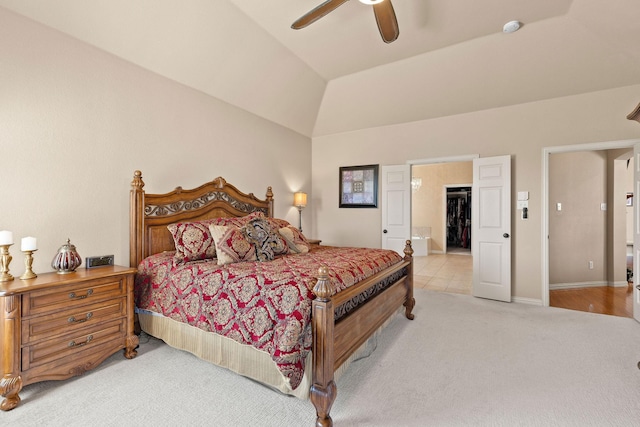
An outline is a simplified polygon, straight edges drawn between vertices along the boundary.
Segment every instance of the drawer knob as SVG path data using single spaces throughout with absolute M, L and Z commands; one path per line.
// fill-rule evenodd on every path
M 80 299 L 84 299 L 92 295 L 93 291 L 92 289 L 88 289 L 86 295 L 82 295 L 78 296 L 75 292 L 71 292 L 69 295 L 69 298 L 72 299 L 78 300 Z
M 69 342 L 68 347 L 80 347 L 85 345 L 89 343 L 93 338 L 93 337 L 94 336 L 91 335 L 87 336 L 87 337 L 85 342 L 75 343 L 77 342 L 73 341 Z
M 86 318 L 77 319 L 73 316 L 72 316 L 68 318 L 68 323 L 82 323 L 92 318 L 92 312 L 88 312 L 85 317 Z

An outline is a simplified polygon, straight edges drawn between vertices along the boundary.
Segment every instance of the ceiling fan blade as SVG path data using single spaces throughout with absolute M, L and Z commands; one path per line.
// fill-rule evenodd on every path
M 373 5 L 374 12 L 380 33 L 385 43 L 390 43 L 396 40 L 399 35 L 399 29 L 397 20 L 394 9 L 390 0 L 387 0 Z
M 316 21 L 334 10 L 338 7 L 347 2 L 349 0 L 327 0 L 301 17 L 292 24 L 291 28 L 296 29 L 300 29 L 305 27 Z

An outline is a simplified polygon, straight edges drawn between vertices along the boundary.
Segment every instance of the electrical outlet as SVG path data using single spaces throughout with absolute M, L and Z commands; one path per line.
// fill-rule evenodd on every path
M 114 255 L 107 255 L 105 256 L 101 256 L 87 257 L 85 264 L 86 268 L 91 268 L 103 266 L 114 266 Z

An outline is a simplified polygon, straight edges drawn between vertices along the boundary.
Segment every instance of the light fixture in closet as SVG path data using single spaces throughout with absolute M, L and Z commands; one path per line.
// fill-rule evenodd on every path
M 418 191 L 420 188 L 422 184 L 422 179 L 418 177 L 412 177 L 411 182 L 411 186 L 413 191 Z

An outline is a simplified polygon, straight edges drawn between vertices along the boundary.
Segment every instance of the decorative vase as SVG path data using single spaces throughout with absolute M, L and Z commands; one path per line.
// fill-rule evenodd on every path
M 52 268 L 57 271 L 58 274 L 65 274 L 73 272 L 78 267 L 82 264 L 82 260 L 74 245 L 70 243 L 70 239 L 67 239 L 67 243 L 62 245 L 51 263 Z

